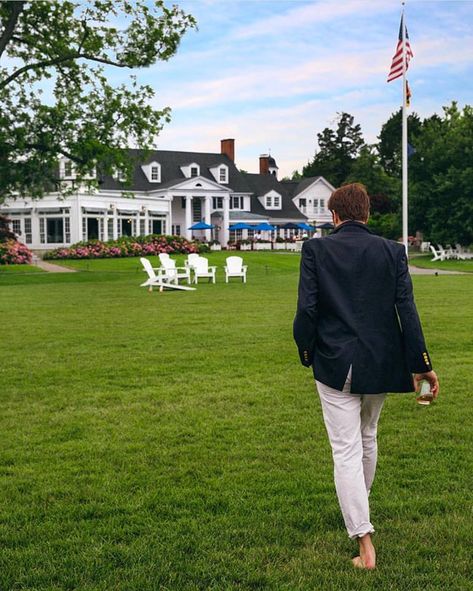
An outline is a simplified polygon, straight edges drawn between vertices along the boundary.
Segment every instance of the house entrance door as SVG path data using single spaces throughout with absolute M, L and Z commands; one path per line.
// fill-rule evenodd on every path
M 87 239 L 90 240 L 98 240 L 99 238 L 99 222 L 97 218 L 93 218 L 89 217 L 88 219 L 87 217 Z

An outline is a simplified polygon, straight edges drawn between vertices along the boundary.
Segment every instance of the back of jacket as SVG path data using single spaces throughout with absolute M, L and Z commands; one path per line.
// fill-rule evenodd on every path
M 339 390 L 343 388 L 350 366 L 352 366 L 352 393 L 408 392 L 413 390 L 412 374 L 428 371 L 432 368 L 425 344 L 418 315 L 415 307 L 405 251 L 403 245 L 373 235 L 365 224 L 354 222 L 344 222 L 328 237 L 305 241 L 302 254 L 298 306 L 294 327 L 294 335 L 303 365 L 313 365 L 314 376 L 321 382 Z

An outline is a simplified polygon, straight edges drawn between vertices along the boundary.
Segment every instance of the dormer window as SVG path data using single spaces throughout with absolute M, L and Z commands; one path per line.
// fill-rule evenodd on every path
M 154 165 L 155 166 L 151 166 L 151 181 L 155 181 L 155 182 L 160 180 L 160 169 L 159 167 Z
M 227 175 L 227 170 L 225 167 L 221 167 L 219 170 L 219 181 L 220 183 L 224 183 L 228 182 Z
M 71 179 L 75 178 L 75 169 L 74 165 L 72 161 L 68 159 L 63 159 L 61 165 L 61 177 L 65 179 Z
M 199 176 L 199 170 L 197 166 L 191 166 L 190 171 L 190 175 L 191 177 L 195 177 Z
M 266 209 L 281 209 L 281 196 L 277 193 L 275 191 L 271 191 L 271 192 L 263 197 L 265 198 L 261 200 L 263 204 Z
M 73 168 L 72 163 L 70 160 L 66 160 L 64 163 L 64 176 L 67 177 L 71 177 L 73 172 Z
M 161 183 L 161 166 L 158 162 L 154 161 L 142 166 L 142 169 L 145 175 L 149 182 L 154 183 Z

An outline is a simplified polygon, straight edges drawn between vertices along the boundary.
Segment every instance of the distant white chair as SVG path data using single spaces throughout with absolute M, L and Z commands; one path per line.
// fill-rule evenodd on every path
M 185 267 L 190 268 L 188 269 L 193 270 L 193 267 L 194 261 L 201 256 L 197 253 L 189 253 L 185 262 Z
M 243 264 L 243 259 L 238 256 L 231 256 L 226 258 L 226 264 L 224 268 L 225 272 L 226 280 L 227 284 L 230 277 L 241 277 L 243 282 L 246 283 L 247 266 Z
M 168 288 L 180 290 L 194 290 L 195 288 L 179 285 L 177 275 L 173 272 L 167 273 L 163 271 L 163 267 L 157 268 L 153 268 L 150 261 L 142 256 L 140 259 L 144 269 L 148 276 L 148 279 L 139 286 L 144 287 L 148 287 L 148 291 L 152 291 L 153 287 L 158 287 L 162 292 L 164 288 Z
M 456 244 L 456 246 L 457 258 L 461 260 L 468 260 L 473 258 L 473 252 L 471 252 L 466 248 L 460 245 L 461 244 Z
M 216 266 L 209 266 L 208 261 L 205 257 L 198 256 L 192 259 L 193 279 L 197 285 L 199 278 L 207 278 L 215 283 Z
M 186 279 L 189 285 L 191 282 L 190 268 L 186 267 L 176 267 L 176 264 L 174 260 L 170 258 L 169 254 L 165 253 L 161 253 L 158 255 L 161 263 L 160 271 L 167 276 L 173 278 L 176 285 L 179 281 L 179 279 Z
M 432 251 L 434 258 L 431 259 L 431 262 L 438 261 L 438 260 L 443 261 L 445 257 L 444 253 L 443 256 L 439 250 L 438 252 L 432 244 L 430 246 L 430 250 Z

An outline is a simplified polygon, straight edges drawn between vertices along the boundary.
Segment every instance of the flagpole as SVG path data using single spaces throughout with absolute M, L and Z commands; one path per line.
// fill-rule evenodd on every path
M 407 98 L 406 79 L 406 27 L 404 19 L 404 8 L 405 2 L 402 2 L 403 9 L 402 10 L 402 76 L 403 92 L 402 115 L 402 237 L 404 246 L 407 254 L 408 250 L 408 157 L 407 150 L 408 144 L 407 133 L 408 129 L 407 124 L 407 107 L 406 102 Z

